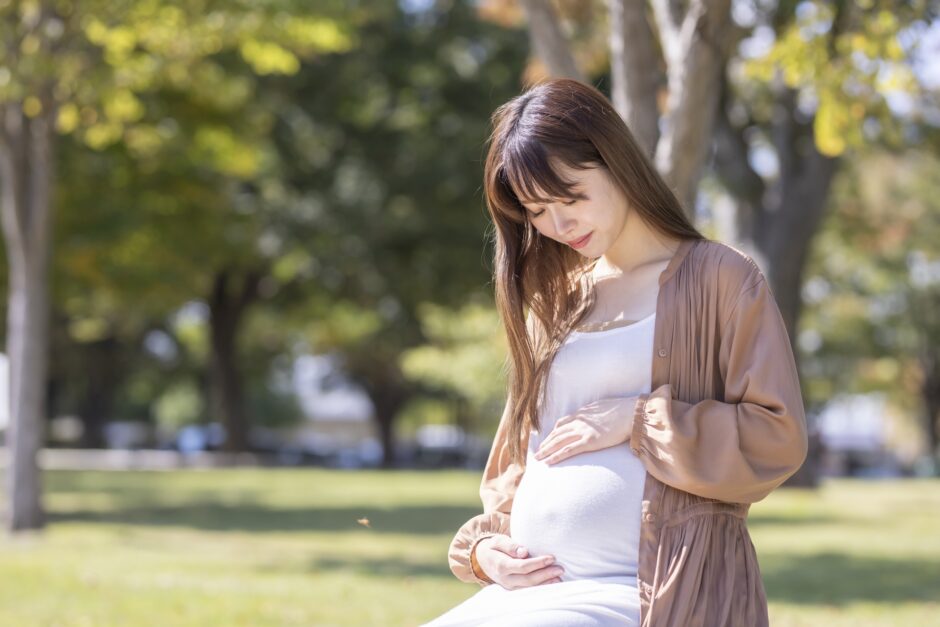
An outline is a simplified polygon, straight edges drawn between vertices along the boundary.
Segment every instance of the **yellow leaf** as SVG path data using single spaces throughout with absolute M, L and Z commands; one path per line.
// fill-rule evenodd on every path
M 832 97 L 826 94 L 820 94 L 820 101 L 814 121 L 814 131 L 817 147 L 822 154 L 832 157 L 840 155 L 846 148 L 843 137 L 844 130 L 839 122 L 840 115 L 837 105 Z
M 108 118 L 122 122 L 135 121 L 140 119 L 144 113 L 144 107 L 138 98 L 130 90 L 120 90 L 111 94 L 106 100 L 104 104 L 104 108 Z
M 22 53 L 26 56 L 33 55 L 39 51 L 41 43 L 39 37 L 31 33 L 23 37 L 20 47 Z
M 58 131 L 63 134 L 71 133 L 78 126 L 80 117 L 78 107 L 73 103 L 66 103 L 59 108 L 56 125 Z
M 285 29 L 289 39 L 301 46 L 313 48 L 320 51 L 339 52 L 349 49 L 352 44 L 352 38 L 334 20 L 322 18 L 291 18 Z
M 262 42 L 255 40 L 250 40 L 243 43 L 240 47 L 241 55 L 252 67 L 257 74 L 295 74 L 299 69 L 299 61 L 293 53 L 277 44 L 272 42 Z
M 114 122 L 107 122 L 96 124 L 87 129 L 84 137 L 86 144 L 95 149 L 100 150 L 115 142 L 120 138 L 123 131 L 122 125 Z
M 137 155 L 143 157 L 154 154 L 162 145 L 164 141 L 158 130 L 151 126 L 135 126 L 127 131 L 125 135 L 125 140 L 130 150 Z
M 106 41 L 108 33 L 108 29 L 105 24 L 96 18 L 89 18 L 84 25 L 84 31 L 86 36 L 91 43 L 98 45 L 104 45 Z
M 43 108 L 41 101 L 37 98 L 33 96 L 29 96 L 24 101 L 22 107 L 24 114 L 28 117 L 33 118 L 37 116 L 42 112 Z

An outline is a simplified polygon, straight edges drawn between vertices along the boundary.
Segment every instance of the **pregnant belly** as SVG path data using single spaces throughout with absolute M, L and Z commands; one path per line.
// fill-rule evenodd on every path
M 624 445 L 576 455 L 550 466 L 528 455 L 525 471 L 516 492 L 511 515 L 510 532 L 513 539 L 528 549 L 531 556 L 550 554 L 566 569 L 561 580 L 592 579 L 617 579 L 628 580 L 635 577 L 642 500 L 646 471 L 640 460 Z

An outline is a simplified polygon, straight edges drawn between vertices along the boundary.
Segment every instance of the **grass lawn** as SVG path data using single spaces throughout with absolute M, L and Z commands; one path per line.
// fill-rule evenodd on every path
M 257 626 L 268 625 L 347 626 L 418 625 L 472 595 L 479 587 L 457 581 L 446 566 L 446 549 L 457 527 L 478 511 L 478 472 L 345 472 L 325 470 L 239 469 L 158 473 L 50 472 L 45 475 L 49 527 L 41 537 L 16 541 L 0 538 L 0 626 Z M 831 480 L 818 492 L 780 490 L 752 508 L 750 526 L 771 605 L 771 622 L 776 627 L 801 626 L 940 625 L 940 480 L 866 482 Z M 368 528 L 356 521 L 368 517 Z

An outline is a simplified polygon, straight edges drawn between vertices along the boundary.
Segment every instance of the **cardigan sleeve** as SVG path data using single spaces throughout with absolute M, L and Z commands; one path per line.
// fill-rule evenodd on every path
M 453 538 L 448 551 L 449 567 L 457 578 L 465 582 L 475 582 L 483 586 L 491 583 L 477 577 L 470 564 L 470 554 L 475 545 L 484 538 L 499 534 L 510 535 L 510 517 L 515 493 L 524 472 L 524 466 L 511 461 L 509 431 L 509 415 L 511 404 L 508 398 L 498 425 L 483 473 L 478 493 L 483 505 L 483 513 L 474 516 L 460 527 Z M 535 321 L 533 316 L 527 314 L 526 327 L 530 338 L 535 336 Z
M 724 387 L 724 400 L 708 399 L 689 404 L 676 398 L 671 384 L 667 383 L 639 396 L 634 407 L 634 421 L 630 445 L 650 473 L 662 482 L 692 494 L 729 502 L 753 503 L 761 500 L 799 469 L 806 457 L 808 448 L 806 422 L 798 374 L 786 327 L 765 277 L 757 268 L 735 302 L 721 332 L 718 359 Z
M 510 405 L 508 401 L 499 423 L 483 473 L 479 490 L 480 497 L 483 504 L 483 513 L 476 515 L 462 525 L 455 534 L 448 551 L 449 568 L 460 581 L 479 583 L 484 586 L 490 583 L 477 577 L 470 566 L 470 553 L 476 543 L 487 537 L 499 534 L 510 535 L 510 516 L 515 493 L 524 471 L 523 467 L 511 462 L 508 435 Z

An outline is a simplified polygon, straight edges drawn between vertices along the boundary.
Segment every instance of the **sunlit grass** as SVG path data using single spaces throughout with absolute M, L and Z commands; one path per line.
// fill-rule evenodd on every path
M 477 512 L 478 472 L 345 472 L 322 470 L 238 470 L 155 473 L 50 472 L 45 475 L 50 524 L 43 536 L 25 541 L 0 540 L 0 625 L 184 625 L 304 625 L 308 626 L 417 625 L 472 595 L 479 587 L 457 581 L 447 568 L 446 549 L 458 525 Z M 830 481 L 818 492 L 780 490 L 752 508 L 750 523 L 771 605 L 772 625 L 940 625 L 940 481 L 875 482 Z

